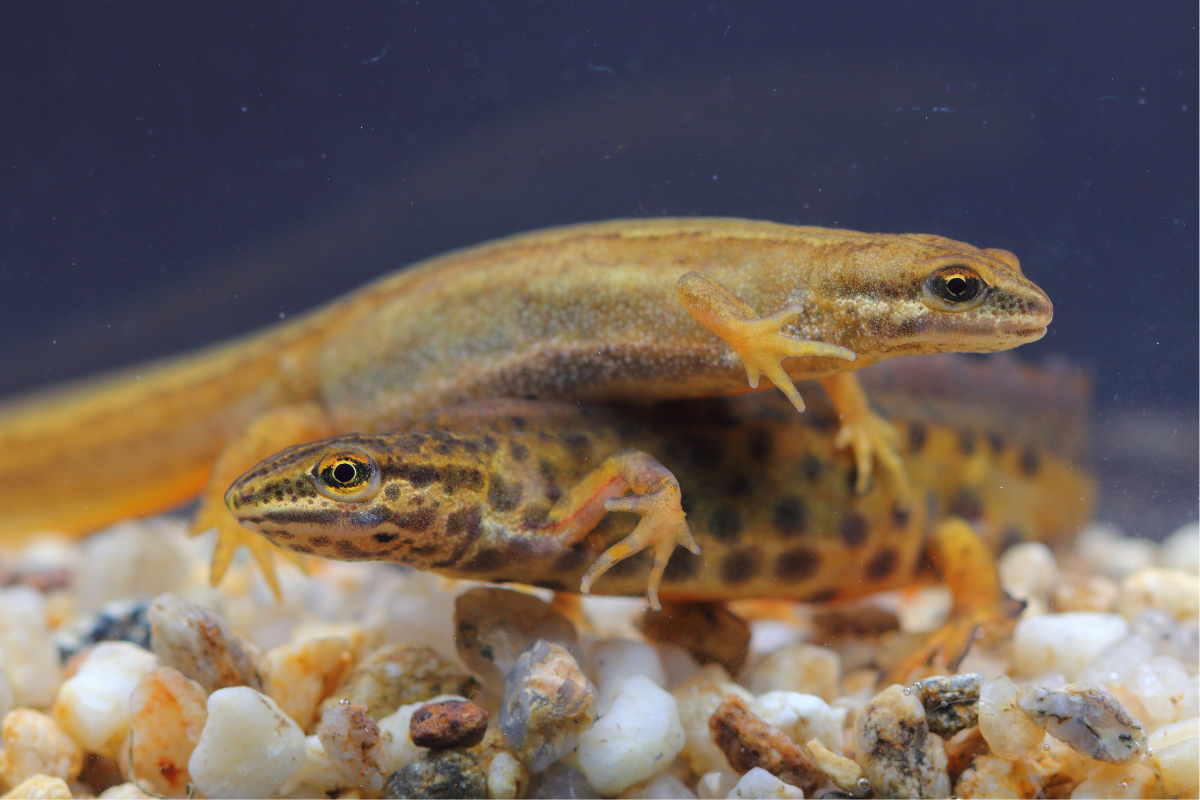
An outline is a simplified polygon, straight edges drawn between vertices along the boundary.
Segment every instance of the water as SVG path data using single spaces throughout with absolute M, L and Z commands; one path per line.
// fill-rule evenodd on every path
M 708 5 L 301 3 L 287 9 L 221 1 L 191 6 L 112 6 L 51 2 L 0 9 L 5 214 L 0 263 L 0 396 L 218 340 L 292 315 L 406 262 L 499 235 L 566 222 L 625 216 L 714 214 L 881 231 L 922 231 L 1013 251 L 1055 302 L 1056 318 L 1046 339 L 1020 351 L 1030 361 L 1065 356 L 1096 374 L 1097 461 L 1105 489 L 1099 514 L 1135 533 L 1158 537 L 1197 515 L 1197 55 L 1195 3 L 1038 5 L 713 3 Z

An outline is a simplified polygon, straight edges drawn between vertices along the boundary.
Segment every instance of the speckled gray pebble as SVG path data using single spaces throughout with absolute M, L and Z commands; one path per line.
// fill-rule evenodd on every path
M 167 592 L 155 598 L 147 612 L 151 628 L 151 647 L 163 666 L 169 666 L 198 683 L 210 694 L 220 689 L 237 686 L 247 686 L 259 692 L 263 692 L 264 680 L 258 662 L 259 655 L 256 647 L 233 634 L 221 618 L 210 609 L 187 601 Z
M 959 732 L 978 725 L 978 706 L 982 676 L 974 672 L 950 676 L 933 676 L 920 681 L 914 686 L 926 713 L 925 719 L 930 731 L 946 740 Z
M 403 768 L 389 776 L 384 787 L 384 798 L 485 798 L 487 794 L 486 774 L 482 766 L 474 756 L 457 750 L 447 750 L 432 752 L 408 764 Z
M 589 784 L 580 770 L 562 762 L 555 762 L 542 772 L 534 777 L 528 797 L 537 800 L 551 800 L 556 797 L 566 800 L 581 800 L 599 797 L 599 793 Z
M 87 647 L 103 641 L 127 641 L 149 651 L 151 634 L 147 613 L 150 605 L 149 599 L 124 599 L 107 603 L 96 613 L 71 619 L 56 630 L 54 641 L 64 664 L 77 653 Z

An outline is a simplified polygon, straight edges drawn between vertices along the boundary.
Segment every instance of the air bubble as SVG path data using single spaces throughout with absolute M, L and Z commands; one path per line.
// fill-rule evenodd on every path
M 865 778 L 860 778 L 857 782 L 857 788 L 859 792 L 866 793 L 870 791 L 871 787 L 869 780 Z

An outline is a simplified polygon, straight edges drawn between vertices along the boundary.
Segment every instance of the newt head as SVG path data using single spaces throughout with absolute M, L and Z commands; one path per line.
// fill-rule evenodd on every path
M 409 432 L 373 435 L 348 434 L 284 449 L 238 478 L 225 493 L 225 505 L 242 526 L 259 533 L 277 545 L 293 551 L 342 560 L 392 560 L 422 567 L 437 567 L 457 558 L 478 533 L 478 511 L 486 481 L 481 459 L 469 438 L 441 432 Z
M 850 336 L 835 340 L 869 359 L 903 353 L 970 352 L 986 353 L 1010 349 L 1043 338 L 1054 313 L 1052 303 L 1042 290 L 1023 275 L 1016 255 L 1001 249 L 982 249 L 933 235 L 877 236 L 873 245 L 849 255 L 842 268 L 824 276 L 821 289 L 833 300 L 833 313 Z

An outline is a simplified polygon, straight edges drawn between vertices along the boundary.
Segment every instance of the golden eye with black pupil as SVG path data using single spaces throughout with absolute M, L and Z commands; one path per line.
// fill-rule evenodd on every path
M 368 454 L 351 450 L 330 453 L 321 458 L 310 474 L 311 481 L 320 494 L 328 498 L 341 501 L 355 501 L 368 499 L 378 493 L 380 484 L 379 471 L 373 459 Z
M 979 305 L 986 295 L 988 286 L 977 272 L 969 267 L 957 265 L 942 267 L 932 272 L 925 281 L 923 288 L 924 299 L 927 305 L 937 310 L 955 312 L 966 311 Z

